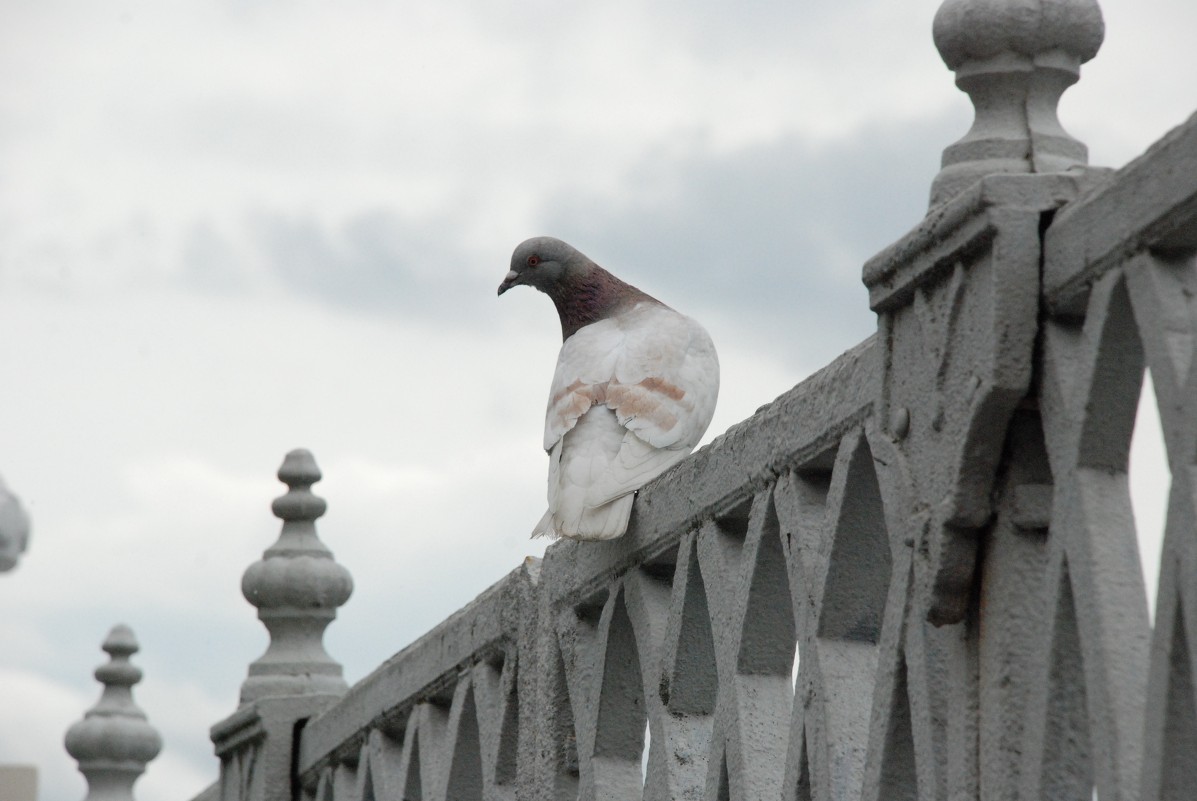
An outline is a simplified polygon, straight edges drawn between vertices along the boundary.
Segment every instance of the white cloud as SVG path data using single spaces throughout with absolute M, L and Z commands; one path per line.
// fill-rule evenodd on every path
M 93 697 L 76 687 L 49 680 L 33 672 L 12 669 L 0 666 L 0 705 L 4 710 L 3 724 L 0 728 L 0 751 L 6 764 L 33 764 L 38 767 L 39 797 L 43 799 L 81 798 L 85 795 L 86 783 L 62 745 L 66 732 L 99 697 L 99 685 Z

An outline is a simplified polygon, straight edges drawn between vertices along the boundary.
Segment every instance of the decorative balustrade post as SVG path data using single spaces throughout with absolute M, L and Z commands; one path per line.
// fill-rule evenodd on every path
M 22 553 L 27 549 L 30 526 L 29 519 L 16 496 L 11 493 L 4 481 L 0 478 L 0 572 L 8 571 L 16 566 Z
M 1042 541 L 1016 531 L 1043 532 L 1049 524 L 1052 492 L 1032 382 L 1040 317 L 1042 237 L 1056 210 L 1109 174 L 1086 167 L 1087 149 L 1062 130 L 1055 115 L 1058 100 L 1102 42 L 1103 24 L 1096 0 L 944 0 L 934 23 L 935 44 L 975 106 L 976 120 L 966 137 L 944 149 L 943 169 L 933 182 L 931 211 L 917 228 L 865 264 L 864 277 L 878 319 L 881 378 L 870 438 L 876 457 L 902 488 L 899 530 L 888 532 L 895 552 L 911 554 L 909 586 L 909 612 L 891 608 L 887 626 L 899 656 L 878 674 L 878 698 L 912 687 L 910 704 L 944 721 L 937 740 L 917 741 L 920 797 L 935 783 L 937 796 L 1010 798 L 1022 740 L 1020 711 L 1027 705 L 1028 642 L 1034 642 L 1043 621 L 1025 602 L 1027 587 L 1037 587 L 1044 564 Z M 990 542 L 979 573 L 981 542 Z
M 212 727 L 211 736 L 221 761 L 220 798 L 224 801 L 293 801 L 294 749 L 305 721 L 337 701 L 347 690 L 340 664 L 330 657 L 322 643 L 323 632 L 352 592 L 352 580 L 347 570 L 338 564 L 317 535 L 315 520 L 326 511 L 326 501 L 312 494 L 311 488 L 322 476 L 310 452 L 301 449 L 289 452 L 277 474 L 290 490 L 272 503 L 273 513 L 284 521 L 278 540 L 243 574 L 242 589 L 247 600 L 259 609 L 259 617 L 270 633 L 271 641 L 265 653 L 251 665 L 241 689 L 241 706 L 234 714 Z
M 133 783 L 145 770 L 146 764 L 157 756 L 163 744 L 158 732 L 147 722 L 146 716 L 133 700 L 131 687 L 140 681 L 143 675 L 141 669 L 130 663 L 130 656 L 140 648 L 130 627 L 118 624 L 109 633 L 101 648 L 110 655 L 110 661 L 96 669 L 95 676 L 104 687 L 100 700 L 81 720 L 70 727 L 65 738 L 66 751 L 78 761 L 90 789 L 84 801 L 133 801 Z
M 1041 232 L 1055 209 L 1072 199 L 1102 171 L 1084 170 L 1085 147 L 1064 133 L 1056 121 L 1056 104 L 1064 88 L 1076 79 L 1078 63 L 1094 55 L 1104 32 L 1096 0 L 1029 0 L 1005 3 L 988 0 L 946 0 L 935 18 L 935 43 L 976 106 L 976 122 L 967 137 L 944 150 L 944 168 L 934 182 L 932 211 L 914 231 L 869 261 L 863 270 L 872 309 L 878 313 L 885 362 L 879 412 L 881 424 L 908 464 L 919 531 L 912 537 L 929 572 L 928 616 L 937 623 L 956 622 L 963 617 L 973 576 L 977 539 L 993 515 L 992 491 L 1011 415 L 1029 391 L 1039 311 Z

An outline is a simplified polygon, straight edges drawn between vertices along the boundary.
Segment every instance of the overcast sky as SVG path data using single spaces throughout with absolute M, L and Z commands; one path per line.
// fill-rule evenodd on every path
M 267 638 L 239 590 L 241 574 L 278 535 L 268 503 L 285 489 L 273 476 L 288 449 L 311 448 L 327 478 L 315 490 L 330 502 L 319 532 L 357 584 L 325 639 L 351 683 L 545 545 L 526 538 L 545 506 L 542 412 L 560 335 L 550 302 L 529 289 L 494 297 L 514 246 L 529 235 L 554 234 L 707 326 L 720 350 L 724 388 L 708 440 L 869 334 L 875 325 L 859 275 L 862 262 L 919 221 L 943 149 L 967 130 L 972 109 L 933 49 L 929 28 L 939 0 L 849 0 L 821 3 L 612 0 L 581 4 L 455 0 L 427 3 L 195 0 L 99 3 L 76 0 L 5 0 L 0 21 L 0 472 L 33 516 L 34 537 L 20 567 L 0 578 L 0 761 L 38 764 L 42 801 L 78 800 L 86 785 L 61 747 L 64 730 L 97 700 L 101 640 L 120 621 L 138 633 L 145 678 L 135 695 L 167 743 L 138 786 L 140 801 L 185 800 L 217 777 L 207 728 L 235 709 L 239 685 Z M 1090 147 L 1091 163 L 1119 167 L 1197 108 L 1197 7 L 1188 0 L 1105 0 L 1106 44 L 1062 103 L 1063 124 Z

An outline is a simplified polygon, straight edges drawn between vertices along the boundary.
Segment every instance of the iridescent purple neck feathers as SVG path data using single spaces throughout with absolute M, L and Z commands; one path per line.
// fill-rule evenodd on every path
M 498 289 L 499 296 L 518 284 L 530 286 L 548 294 L 557 308 L 562 328 L 563 341 L 583 327 L 620 313 L 641 302 L 661 303 L 652 297 L 612 275 L 576 249 L 559 239 L 543 236 L 529 239 L 517 246 L 511 258 L 510 269 Z
M 624 282 L 602 268 L 592 263 L 590 267 L 583 272 L 562 276 L 561 280 L 544 289 L 553 301 L 559 315 L 563 340 L 567 339 L 582 327 L 610 317 L 630 308 L 640 302 L 661 303 L 654 298 L 633 286 Z

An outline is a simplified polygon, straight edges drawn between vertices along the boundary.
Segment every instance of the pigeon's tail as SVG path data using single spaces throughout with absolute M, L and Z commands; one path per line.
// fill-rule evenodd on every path
M 545 514 L 541 518 L 532 531 L 531 538 L 546 537 L 556 539 L 560 536 L 555 527 L 551 510 L 546 510 Z
M 555 518 L 551 510 L 547 511 L 533 529 L 532 538 L 543 537 L 572 539 L 582 541 L 600 541 L 614 539 L 623 535 L 627 528 L 635 495 L 631 493 L 595 508 L 585 508 L 576 520 L 565 521 Z

